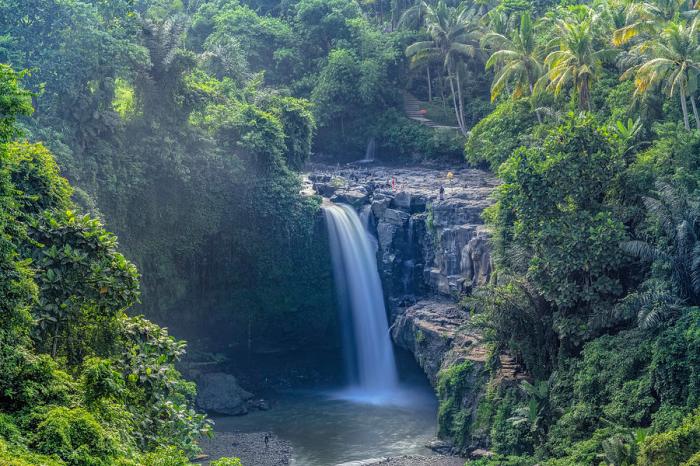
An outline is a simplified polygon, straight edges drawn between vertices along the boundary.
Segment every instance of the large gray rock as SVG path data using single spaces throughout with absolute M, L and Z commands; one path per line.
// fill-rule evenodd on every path
M 488 206 L 488 200 L 483 198 L 475 199 L 464 199 L 453 197 L 433 204 L 434 223 L 436 227 L 447 227 L 468 224 L 476 225 L 484 223 L 481 217 L 484 208 Z
M 360 207 L 368 201 L 369 195 L 367 189 L 361 186 L 355 186 L 350 188 L 337 190 L 334 195 L 330 198 L 332 202 L 348 204 L 356 208 Z
M 248 413 L 248 401 L 254 396 L 239 386 L 236 378 L 232 375 L 220 372 L 202 374 L 197 379 L 197 390 L 196 405 L 201 409 L 208 412 L 226 415 L 241 415 Z
M 319 194 L 324 197 L 330 197 L 337 191 L 338 187 L 329 182 L 317 182 L 313 184 L 313 189 Z
M 486 364 L 489 352 L 487 346 L 478 332 L 469 329 L 468 322 L 469 316 L 453 302 L 445 299 L 428 299 L 419 302 L 403 311 L 396 319 L 392 329 L 392 337 L 398 345 L 412 352 L 434 387 L 438 385 L 441 374 L 465 362 L 470 363 L 461 375 L 465 389 L 448 395 L 456 397 L 449 401 L 460 405 L 460 428 L 455 429 L 452 423 L 442 433 L 442 439 L 451 441 L 450 435 L 460 432 L 469 432 L 469 436 L 462 452 L 475 448 L 487 446 L 489 432 L 477 423 L 480 403 L 486 392 L 486 384 L 489 374 Z M 500 383 L 518 384 L 521 379 L 516 369 L 507 371 L 503 369 L 514 365 L 514 361 L 501 357 L 501 363 L 494 379 Z
M 412 213 L 417 213 L 425 211 L 428 200 L 426 195 L 419 193 L 407 191 L 402 191 L 397 193 L 392 202 L 392 207 Z
M 492 263 L 490 249 L 487 236 L 483 234 L 478 234 L 468 242 L 463 248 L 461 254 L 460 270 L 467 284 L 472 287 L 481 286 L 489 282 L 492 269 Z
M 409 221 L 410 215 L 404 211 L 393 209 L 388 208 L 384 210 L 384 213 L 380 221 L 383 221 L 397 226 L 402 227 Z
M 399 346 L 413 353 L 417 361 L 424 371 L 433 385 L 436 386 L 439 372 L 467 359 L 482 365 L 485 359 L 486 350 L 478 335 L 459 330 L 468 320 L 468 314 L 451 301 L 442 299 L 426 299 L 418 302 L 398 315 L 392 328 L 392 337 Z

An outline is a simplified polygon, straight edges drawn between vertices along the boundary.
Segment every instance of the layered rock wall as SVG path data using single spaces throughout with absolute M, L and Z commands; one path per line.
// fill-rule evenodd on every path
M 471 429 L 476 420 L 478 405 L 483 395 L 488 372 L 486 368 L 487 352 L 478 332 L 469 329 L 467 313 L 457 305 L 457 297 L 489 281 L 492 265 L 487 232 L 482 219 L 483 210 L 491 204 L 490 195 L 498 182 L 494 177 L 484 171 L 465 169 L 450 173 L 446 170 L 373 168 L 369 169 L 325 169 L 315 171 L 310 177 L 314 190 L 332 201 L 350 204 L 358 210 L 377 240 L 377 259 L 387 301 L 392 315 L 392 336 L 396 344 L 412 352 L 433 386 L 438 388 L 442 377 L 456 369 L 460 370 L 459 376 L 471 381 L 469 389 L 462 392 L 439 395 L 453 398 L 445 401 L 466 415 L 458 416 L 466 426 L 455 429 L 441 424 L 439 431 L 443 437 L 454 442 L 459 453 L 489 446 L 485 434 Z M 440 197 L 441 185 L 446 192 Z
M 498 182 L 493 176 L 480 170 L 465 169 L 452 172 L 446 170 L 373 168 L 363 169 L 318 170 L 310 176 L 315 191 L 333 201 L 351 204 L 359 210 L 367 209 L 370 230 L 376 234 L 379 248 L 378 253 L 379 267 L 388 300 L 393 311 L 421 297 L 435 295 L 454 297 L 488 281 L 491 270 L 491 260 L 486 233 L 481 216 L 483 210 L 491 203 L 489 196 Z M 445 189 L 444 200 L 439 197 L 440 185 Z

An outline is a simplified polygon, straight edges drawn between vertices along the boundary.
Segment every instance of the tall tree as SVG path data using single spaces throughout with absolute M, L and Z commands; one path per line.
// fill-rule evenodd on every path
M 696 22 L 687 25 L 682 21 L 670 21 L 657 39 L 641 44 L 637 49 L 645 52 L 648 59 L 640 65 L 630 68 L 622 75 L 621 79 L 626 79 L 634 74 L 636 87 L 635 96 L 644 93 L 660 84 L 664 92 L 671 98 L 677 94 L 679 95 L 685 128 L 690 130 L 687 102 L 689 96 L 696 123 L 696 127 L 700 130 L 700 120 L 694 98 L 692 94 L 697 88 L 697 79 L 700 72 L 700 44 L 695 26 Z
M 425 15 L 428 5 L 424 0 L 418 0 L 410 7 L 402 13 L 398 21 L 398 27 L 405 26 L 419 29 L 423 27 L 425 22 Z M 432 102 L 432 96 L 431 57 L 427 55 L 424 57 L 413 57 L 416 59 L 412 60 L 412 66 L 419 65 L 424 66 L 426 71 L 426 78 L 428 90 L 428 98 L 429 102 Z
M 491 96 L 492 102 L 499 96 L 509 83 L 514 84 L 512 95 L 515 98 L 533 93 L 534 84 L 541 77 L 543 70 L 539 50 L 535 41 L 534 25 L 528 12 L 521 16 L 519 28 L 509 38 L 502 34 L 495 32 L 490 33 L 485 36 L 483 42 L 494 44 L 497 49 L 490 57 L 485 65 L 487 69 L 493 68 L 497 69 L 491 89 Z
M 438 59 L 442 62 L 449 81 L 456 118 L 461 131 L 466 134 L 462 93 L 462 77 L 465 61 L 477 58 L 480 51 L 478 38 L 479 26 L 477 19 L 465 1 L 456 7 L 451 7 L 441 0 L 435 6 L 425 5 L 425 19 L 426 29 L 432 40 L 415 42 L 406 49 L 406 55 L 414 60 L 427 60 Z
M 611 53 L 611 49 L 597 49 L 595 36 L 597 16 L 591 13 L 587 17 L 576 22 L 566 19 L 557 19 L 555 23 L 557 30 L 559 42 L 558 50 L 555 50 L 548 54 L 544 61 L 548 71 L 537 83 L 538 89 L 545 88 L 557 95 L 571 82 L 577 91 L 579 107 L 586 110 L 591 110 L 590 99 L 590 89 L 592 84 L 598 76 L 602 67 L 603 58 Z
M 686 0 L 653 0 L 655 1 L 637 2 L 631 2 L 627 5 L 625 13 L 625 24 L 614 31 L 613 38 L 613 43 L 618 46 L 626 43 L 641 34 L 655 35 L 663 29 L 667 21 L 671 20 L 679 15 L 693 10 L 693 2 Z

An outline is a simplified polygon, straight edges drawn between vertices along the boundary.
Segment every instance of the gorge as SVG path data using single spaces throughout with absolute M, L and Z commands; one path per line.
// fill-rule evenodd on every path
M 314 166 L 307 179 L 313 192 L 325 195 L 320 221 L 326 225 L 339 307 L 345 369 L 345 385 L 334 382 L 326 389 L 300 387 L 295 391 L 283 390 L 270 393 L 271 411 L 253 412 L 242 418 L 216 418 L 216 430 L 252 432 L 268 429 L 292 443 L 292 460 L 305 465 L 323 465 L 359 461 L 375 462 L 390 455 L 409 465 L 428 460 L 435 452 L 452 453 L 471 451 L 483 446 L 477 434 L 454 445 L 452 428 L 441 433 L 442 442 L 436 440 L 438 412 L 434 395 L 440 371 L 446 372 L 468 360 L 476 363 L 472 372 L 474 390 L 460 395 L 459 403 L 474 409 L 483 395 L 485 348 L 478 332 L 463 329 L 469 318 L 453 299 L 457 289 L 464 291 L 487 282 L 492 265 L 480 215 L 497 183 L 486 171 L 454 169 L 448 182 L 447 169 L 395 168 L 364 164 L 361 168 Z M 461 464 L 456 457 L 434 457 L 429 464 L 444 465 Z M 401 381 L 395 369 L 391 337 L 397 346 Z M 440 184 L 448 184 L 444 200 L 437 199 Z M 411 454 L 413 459 L 399 459 Z
M 595 466 L 700 466 L 700 436 L 700 86 L 700 4 L 672 0 L 0 0 L 0 466 Z

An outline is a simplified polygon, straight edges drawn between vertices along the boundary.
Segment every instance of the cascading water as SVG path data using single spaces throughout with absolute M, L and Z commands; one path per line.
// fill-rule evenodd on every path
M 346 309 L 343 321 L 344 329 L 344 349 L 349 372 L 353 379 L 353 391 L 356 395 L 367 399 L 386 397 L 398 387 L 398 377 L 390 339 L 388 325 L 381 284 L 377 268 L 375 253 L 369 235 L 357 214 L 350 206 L 341 204 L 324 207 L 328 227 L 334 273 L 339 299 Z
M 358 163 L 371 163 L 375 161 L 376 143 L 375 138 L 371 137 L 369 140 L 367 145 L 364 159 L 359 160 Z

